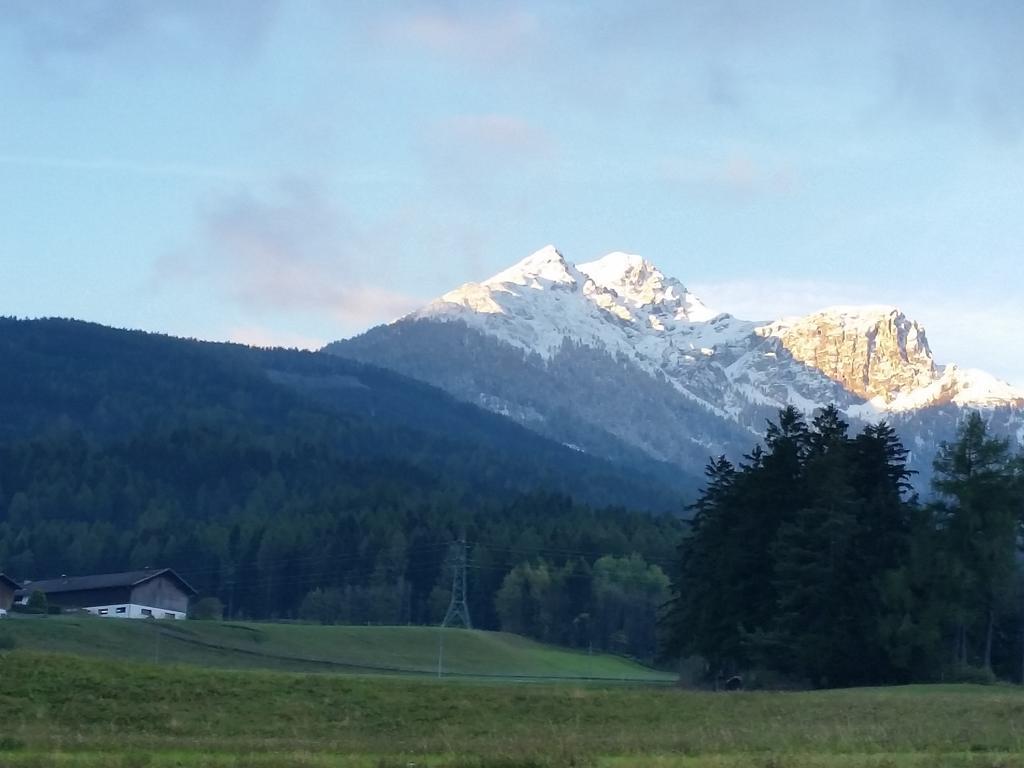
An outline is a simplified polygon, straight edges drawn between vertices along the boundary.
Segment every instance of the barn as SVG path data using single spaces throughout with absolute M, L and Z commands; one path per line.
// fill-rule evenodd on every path
M 101 616 L 129 618 L 184 619 L 187 615 L 189 601 L 197 592 L 173 570 L 164 568 L 96 575 L 70 577 L 26 582 L 16 594 L 16 599 L 21 603 L 26 603 L 33 592 L 40 591 L 46 595 L 48 605 L 71 609 L 79 609 Z
M 15 594 L 22 586 L 4 574 L 0 572 L 0 609 L 6 610 L 10 609 L 14 599 Z

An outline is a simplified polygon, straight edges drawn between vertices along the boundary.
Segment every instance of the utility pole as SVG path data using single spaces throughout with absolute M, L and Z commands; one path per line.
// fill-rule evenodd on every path
M 1022 645 L 1021 650 L 1021 685 L 1024 685 L 1024 602 L 1022 602 L 1021 625 L 1021 641 Z M 1022 601 L 1024 601 L 1024 591 L 1022 591 Z
M 443 676 L 443 659 L 444 649 L 443 638 L 444 626 L 440 626 L 439 631 L 438 660 L 437 665 L 437 677 L 440 678 Z
M 437 677 L 441 678 L 443 674 L 444 646 L 444 632 L 446 628 L 459 624 L 466 629 L 471 629 L 472 625 L 466 600 L 468 560 L 468 548 L 464 536 L 458 542 L 453 544 L 450 551 L 450 561 L 452 569 L 452 582 L 450 603 L 439 629 L 438 646 Z
M 452 577 L 451 600 L 441 626 L 443 628 L 460 623 L 465 629 L 471 629 L 472 625 L 466 600 L 468 559 L 468 548 L 464 538 L 452 546 Z

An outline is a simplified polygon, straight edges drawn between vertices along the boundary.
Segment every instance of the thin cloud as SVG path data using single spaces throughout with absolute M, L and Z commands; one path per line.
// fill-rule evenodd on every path
M 520 117 L 498 114 L 460 115 L 441 121 L 435 125 L 433 135 L 434 141 L 446 149 L 453 150 L 457 148 L 464 151 L 468 148 L 489 152 L 510 153 L 521 155 L 540 155 L 550 153 L 553 149 L 553 141 L 543 130 Z
M 136 2 L 132 0 L 9 0 L 0 5 L 0 26 L 13 31 L 28 59 L 43 67 L 57 60 L 104 55 L 118 48 L 129 48 L 146 53 L 147 60 L 157 53 L 191 49 L 197 43 L 207 45 L 219 54 L 249 55 L 261 46 L 280 6 L 280 0 L 177 0 L 173 2 Z
M 389 40 L 409 44 L 439 54 L 480 59 L 494 59 L 523 51 L 536 41 L 540 28 L 535 15 L 519 10 L 512 10 L 495 13 L 475 12 L 460 12 L 453 9 L 434 9 L 406 13 L 383 23 L 383 36 Z
M 746 195 L 758 193 L 783 194 L 794 192 L 799 186 L 800 176 L 790 163 L 756 158 L 744 151 L 737 151 L 716 160 L 712 160 L 671 157 L 662 159 L 660 166 L 660 176 L 667 182 Z
M 236 169 L 185 163 L 142 163 L 105 158 L 89 159 L 27 155 L 0 155 L 0 166 L 4 166 L 79 172 L 120 173 L 148 176 L 221 179 L 242 179 L 250 174 Z
M 880 298 L 874 288 L 822 281 L 776 278 L 762 278 L 691 284 L 687 286 L 711 306 L 740 318 L 760 321 L 777 319 L 787 316 L 808 314 L 828 306 L 850 304 L 879 304 Z
M 556 143 L 542 128 L 518 116 L 498 114 L 458 115 L 429 124 L 422 133 L 418 147 L 428 185 L 446 197 L 446 205 L 466 205 L 478 210 L 486 204 L 501 208 L 503 216 L 517 216 L 529 203 L 525 190 L 536 179 L 549 175 L 559 158 Z
M 340 331 L 395 319 L 420 305 L 419 300 L 378 284 L 387 277 L 386 256 L 378 242 L 346 225 L 344 218 L 318 186 L 300 180 L 283 183 L 274 198 L 269 200 L 242 192 L 202 211 L 195 244 L 189 250 L 166 255 L 157 262 L 153 280 L 158 288 L 185 284 L 209 286 L 251 317 L 303 315 L 330 323 Z M 365 278 L 372 267 L 375 280 Z
M 981 129 L 990 139 L 1000 144 L 1018 141 L 1024 129 L 1024 86 L 1017 74 L 1024 65 L 1024 52 L 1019 41 L 1019 31 L 1024 21 L 1024 7 L 1019 3 L 985 3 L 977 11 L 968 13 L 957 3 L 895 3 L 885 7 L 880 19 L 875 66 L 878 70 L 877 97 L 866 117 L 881 124 L 910 122 L 915 130 L 930 129 L 943 124 L 959 124 Z

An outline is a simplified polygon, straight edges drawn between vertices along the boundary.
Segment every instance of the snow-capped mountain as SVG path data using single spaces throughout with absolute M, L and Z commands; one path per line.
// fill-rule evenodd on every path
M 575 266 L 550 245 L 485 281 L 463 285 L 408 316 L 326 350 L 387 366 L 445 388 L 456 396 L 504 414 L 575 447 L 617 457 L 634 451 L 696 471 L 710 453 L 741 454 L 762 433 L 765 419 L 789 404 L 808 412 L 835 402 L 855 424 L 884 418 L 900 428 L 921 470 L 926 470 L 939 440 L 952 438 L 960 411 L 976 408 L 986 411 L 995 429 L 1024 444 L 1024 392 L 981 372 L 935 363 L 924 328 L 890 306 L 834 307 L 806 316 L 767 322 L 746 321 L 712 310 L 682 284 L 639 256 L 618 252 Z

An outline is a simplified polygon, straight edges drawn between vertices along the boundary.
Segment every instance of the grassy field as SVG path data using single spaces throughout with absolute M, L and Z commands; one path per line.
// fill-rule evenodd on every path
M 517 684 L 165 666 L 18 651 L 0 655 L 0 765 L 9 766 L 318 766 L 462 766 L 478 768 L 511 768 L 515 766 L 692 766 L 696 768 L 883 766 L 1024 766 L 1024 692 L 1012 687 L 933 686 L 799 693 L 696 693 L 665 686 L 641 687 L 562 684 Z
M 441 636 L 439 629 L 419 627 L 360 627 L 224 622 L 154 622 L 105 619 L 86 616 L 4 619 L 0 632 L 14 637 L 19 648 L 150 662 L 190 664 L 219 667 L 376 674 L 436 675 Z M 512 634 L 451 629 L 443 633 L 443 674 L 450 676 L 520 677 L 537 679 L 566 678 L 670 682 L 674 677 L 612 655 L 582 653 L 540 644 Z

